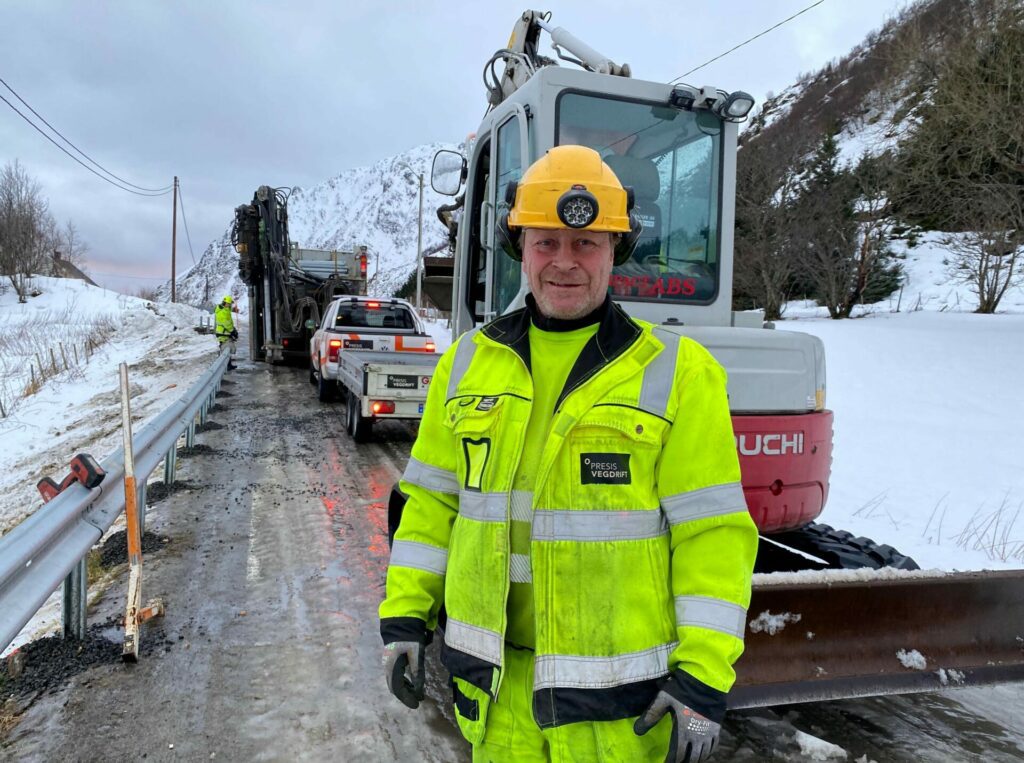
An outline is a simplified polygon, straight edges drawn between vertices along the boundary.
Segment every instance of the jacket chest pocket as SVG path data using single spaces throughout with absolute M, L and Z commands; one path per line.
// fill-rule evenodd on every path
M 608 406 L 606 411 L 589 412 L 576 425 L 570 434 L 567 452 L 569 460 L 566 470 L 571 480 L 570 489 L 574 508 L 627 510 L 658 507 L 656 474 L 666 422 L 641 411 Z
M 453 437 L 457 455 L 459 484 L 461 490 L 478 491 L 494 490 L 495 476 L 497 435 L 503 412 L 503 399 L 499 397 L 473 397 L 459 398 L 449 401 L 446 407 L 446 424 Z

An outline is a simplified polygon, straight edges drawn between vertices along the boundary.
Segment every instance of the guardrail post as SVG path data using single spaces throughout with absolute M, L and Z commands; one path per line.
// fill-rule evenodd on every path
M 195 443 L 196 423 L 194 417 L 193 419 L 186 429 L 185 440 L 186 448 L 193 448 Z
M 82 557 L 63 582 L 62 620 L 62 637 L 83 640 L 86 634 L 86 622 L 87 588 L 88 588 L 86 558 Z
M 167 485 L 173 484 L 175 480 L 176 466 L 176 459 L 177 441 L 171 447 L 165 456 L 164 469 L 164 483 Z

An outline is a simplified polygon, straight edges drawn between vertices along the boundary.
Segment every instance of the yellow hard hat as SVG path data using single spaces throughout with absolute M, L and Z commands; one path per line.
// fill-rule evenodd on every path
M 615 263 L 620 264 L 629 258 L 642 228 L 640 221 L 632 212 L 634 201 L 632 189 L 624 186 L 595 149 L 577 145 L 565 145 L 552 148 L 529 167 L 520 182 L 510 182 L 505 192 L 508 211 L 500 215 L 497 221 L 499 243 L 510 257 L 520 261 L 519 241 L 522 229 L 582 229 L 624 234 L 615 251 Z
M 230 304 L 233 302 L 233 298 L 229 295 L 225 296 L 224 295 L 222 302 L 225 303 Z

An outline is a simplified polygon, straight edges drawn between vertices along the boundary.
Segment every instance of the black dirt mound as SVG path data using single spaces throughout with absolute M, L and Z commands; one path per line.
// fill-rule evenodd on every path
M 225 390 L 221 389 L 216 394 L 216 398 L 233 397 L 234 394 Z
M 109 536 L 103 544 L 100 550 L 100 564 L 102 568 L 108 569 L 128 561 L 126 530 L 120 530 Z M 162 537 L 150 532 L 145 532 L 142 539 L 142 547 L 143 555 L 161 550 L 170 539 Z
M 42 638 L 20 647 L 17 659 L 21 669 L 15 677 L 8 674 L 14 663 L 12 659 L 0 661 L 0 683 L 4 688 L 4 693 L 22 699 L 41 692 L 51 692 L 59 688 L 70 678 L 96 665 L 120 662 L 122 645 L 103 637 L 103 631 L 117 625 L 114 621 L 89 626 L 85 640 L 80 641 L 72 639 L 65 640 L 57 636 Z
M 225 426 L 209 419 L 205 424 L 199 425 L 196 428 L 196 432 L 202 432 L 218 430 L 226 428 Z
M 197 485 L 186 480 L 177 480 L 172 483 L 157 482 L 147 485 L 146 490 L 146 500 L 148 504 L 153 504 L 173 494 L 186 490 L 196 489 Z
M 209 410 L 210 413 L 222 412 L 227 408 L 219 403 L 215 403 Z
M 208 454 L 216 452 L 213 448 L 207 445 L 198 443 L 190 447 L 184 447 L 178 450 L 178 455 L 184 457 Z

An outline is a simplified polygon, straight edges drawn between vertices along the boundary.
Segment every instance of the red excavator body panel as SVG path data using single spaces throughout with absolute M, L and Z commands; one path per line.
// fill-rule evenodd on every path
M 831 466 L 833 413 L 828 410 L 805 414 L 773 415 L 736 415 L 732 417 L 742 475 L 742 484 L 749 511 L 761 533 L 781 532 L 802 527 L 820 516 L 827 499 Z

